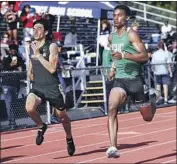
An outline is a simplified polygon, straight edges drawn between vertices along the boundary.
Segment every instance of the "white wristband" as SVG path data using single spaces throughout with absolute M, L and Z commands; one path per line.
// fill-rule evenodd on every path
M 115 68 L 111 67 L 110 71 L 115 71 Z

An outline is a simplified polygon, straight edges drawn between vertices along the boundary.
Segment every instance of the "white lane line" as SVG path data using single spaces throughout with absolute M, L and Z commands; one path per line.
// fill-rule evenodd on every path
M 163 164 L 168 163 L 174 162 L 177 163 L 175 162 L 177 159 L 172 159 L 174 160 L 171 160 L 163 162 L 161 163 L 165 163 Z
M 34 136 L 36 135 L 30 135 L 19 137 L 7 139 L 2 140 L 4 139 L 2 139 L 3 137 L 1 134 L 1 142 L 4 142 L 13 140 L 22 139 Z M 96 126 L 105 125 L 108 123 L 103 123 L 101 124 L 94 124 L 86 126 L 76 127 L 77 128 L 72 128 L 72 132 L 74 130 L 85 128 L 83 129 L 88 128 L 90 128 Z M 132 118 L 124 120 L 119 120 L 119 122 L 125 122 L 138 119 L 141 118 L 142 120 L 142 117 L 134 117 L 136 118 Z M 51 134 L 59 132 L 63 132 L 63 130 L 59 130 L 61 129 L 55 131 L 49 132 L 45 133 L 47 134 Z M 156 114 L 157 117 L 159 114 Z
M 106 131 L 99 131 L 101 132 L 90 133 L 82 135 L 76 136 L 73 137 L 75 138 L 73 139 L 87 136 L 94 135 L 98 135 L 104 133 L 108 134 L 108 132 Z M 147 125 L 146 121 L 145 123 L 136 125 L 135 126 L 131 126 L 118 129 L 121 130 L 132 128 L 139 127 L 146 125 Z M 57 140 L 52 140 L 44 142 L 42 143 L 45 144 L 53 142 L 57 142 L 62 141 L 64 140 L 65 142 L 65 138 Z M 36 144 L 28 144 L 30 145 L 26 145 L 19 147 L 14 147 L 13 150 L 16 149 L 18 149 L 31 146 L 36 146 Z M 150 124 L 154 124 L 156 123 L 167 122 L 175 119 L 167 119 L 169 120 L 165 120 L 153 122 L 149 123 Z M 12 149 L 4 149 L 6 150 L 1 150 L 1 152 L 5 151 L 9 151 Z
M 164 115 L 175 114 L 176 112 L 177 111 L 173 111 L 169 112 L 163 113 L 158 113 L 158 115 Z
M 94 124 L 86 126 L 76 127 L 78 128 L 72 128 L 72 131 L 75 130 L 89 128 L 102 125 L 106 125 L 108 123 L 106 122 L 107 123 L 98 124 Z M 32 136 L 36 136 L 34 135 L 27 135 L 29 136 L 25 136 L 13 138 L 7 139 L 1 140 L 1 142 L 4 142 L 13 140 L 27 138 Z M 140 119 L 138 118 L 143 118 L 141 117 L 137 117 L 133 118 L 124 120 L 120 120 L 119 122 L 125 122 Z M 58 131 L 48 132 L 45 134 L 51 134 L 59 132 L 63 132 L 63 130 L 56 130 Z M 2 135 L 1 138 L 2 139 Z
M 172 140 L 170 141 L 161 143 L 157 144 L 156 144 L 149 146 L 144 147 L 131 150 L 122 152 L 121 154 L 126 154 L 131 152 L 140 151 L 138 150 L 143 150 L 157 146 L 160 146 L 175 142 L 176 142 L 176 140 Z M 93 161 L 103 159 L 108 157 L 105 156 L 101 156 L 103 157 L 96 158 L 89 160 L 87 160 L 79 162 L 77 163 L 85 163 L 92 162 Z
M 80 125 L 80 122 L 89 123 L 90 121 L 94 121 L 98 122 L 96 121 L 101 120 L 107 118 L 107 116 L 103 116 L 103 117 L 94 118 L 90 118 L 82 120 L 76 120 L 72 121 L 72 126 L 76 126 Z M 161 108 L 157 109 L 156 114 L 156 115 L 165 114 L 176 113 L 176 111 L 166 112 L 167 109 L 168 111 L 168 107 L 166 108 Z M 132 112 L 124 114 L 118 115 L 119 119 L 121 117 L 127 117 L 127 115 L 137 115 L 135 114 L 139 115 L 139 114 L 138 110 L 137 112 Z M 2 138 L 2 135 L 7 135 L 11 133 L 6 132 L 2 132 L 1 135 Z M 15 131 L 20 132 L 27 131 L 22 129 L 21 131 L 17 130 L 12 131 L 15 133 Z M 54 127 L 57 125 L 50 125 L 50 127 Z M 165 111 L 165 113 L 161 113 L 160 111 Z M 31 129 L 30 127 L 29 129 Z
M 3 162 L 5 163 L 9 163 L 9 162 L 11 163 L 15 161 L 26 160 L 38 157 L 49 155 L 58 153 L 67 151 L 65 150 L 61 150 L 59 151 L 58 151 L 47 153 L 37 155 L 28 157 L 21 158 L 7 161 L 8 162 Z M 168 131 L 174 129 L 176 129 L 176 127 L 172 127 L 174 128 L 170 128 L 156 131 L 150 132 L 151 133 L 142 134 L 134 136 L 122 138 L 119 139 L 119 141 L 125 139 L 135 138 L 136 137 L 149 135 L 154 134 L 156 134 L 160 132 Z M 95 147 L 97 145 L 108 143 L 110 142 L 108 141 L 103 141 L 105 142 L 93 143 L 95 144 L 90 144 L 83 146 L 77 147 L 77 150 L 82 148 L 94 146 Z M 100 158 L 106 158 L 104 157 L 106 156 L 102 157 Z M 175 139 L 174 141 L 176 141 Z
M 164 118 L 162 117 L 166 118 L 168 117 L 169 118 L 173 118 L 175 116 L 171 115 L 162 115 L 157 117 L 161 117 Z

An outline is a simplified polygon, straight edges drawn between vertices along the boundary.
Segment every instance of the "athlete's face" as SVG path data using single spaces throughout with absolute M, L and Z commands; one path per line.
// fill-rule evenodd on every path
M 41 40 L 45 38 L 45 33 L 44 26 L 41 24 L 35 24 L 33 28 L 34 35 L 34 39 L 37 40 Z
M 116 9 L 113 14 L 114 26 L 118 28 L 120 28 L 124 26 L 125 26 L 126 22 L 128 18 L 124 10 L 120 9 Z

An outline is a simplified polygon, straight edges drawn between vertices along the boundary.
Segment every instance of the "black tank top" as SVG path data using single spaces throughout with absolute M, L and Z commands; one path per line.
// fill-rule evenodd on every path
M 48 86 L 57 85 L 59 84 L 59 80 L 58 78 L 57 71 L 52 74 L 40 63 L 41 62 L 33 58 L 31 58 L 32 66 L 34 81 L 34 85 L 44 86 Z M 40 55 L 41 53 L 43 57 L 48 61 L 49 61 L 50 50 L 49 49 L 51 43 L 47 41 L 46 41 L 44 45 L 39 49 Z

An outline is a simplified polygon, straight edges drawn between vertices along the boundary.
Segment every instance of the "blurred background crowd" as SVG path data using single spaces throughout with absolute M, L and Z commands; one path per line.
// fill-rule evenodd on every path
M 104 18 L 100 21 L 100 33 L 97 38 L 97 22 L 94 18 L 63 17 L 63 25 L 58 32 L 56 26 L 57 16 L 49 13 L 41 11 L 40 13 L 36 12 L 36 8 L 26 5 L 21 8 L 21 1 L 0 1 L 0 25 L 1 23 L 0 32 L 1 43 L 0 46 L 1 49 L 0 54 L 0 72 L 10 72 L 15 71 L 24 72 L 26 71 L 27 57 L 25 46 L 29 45 L 33 40 L 33 21 L 43 18 L 48 21 L 49 30 L 46 38 L 52 42 L 56 42 L 59 48 L 60 57 L 60 61 L 67 61 L 67 55 L 66 55 L 69 45 L 73 45 L 84 44 L 84 52 L 95 52 L 97 41 L 99 44 L 99 65 L 107 67 L 109 64 L 107 57 L 109 52 L 108 41 L 108 37 L 111 32 L 115 31 L 112 21 Z M 143 22 L 138 20 L 132 16 L 129 24 L 129 28 L 132 28 L 139 33 L 142 38 L 150 42 L 144 42 L 148 52 L 149 60 L 145 65 L 152 64 L 150 71 L 151 75 L 151 87 L 155 89 L 158 95 L 157 104 L 165 104 L 176 103 L 176 90 L 177 68 L 175 63 L 177 60 L 177 35 L 176 30 L 170 25 L 168 21 L 165 21 L 163 25 L 155 25 L 151 26 L 149 22 Z M 13 109 L 9 104 L 14 100 L 25 95 L 24 87 L 21 83 L 19 76 L 13 77 L 8 74 L 8 78 L 1 80 L 1 89 L 0 87 L 1 99 L 5 99 L 5 102 L 10 124 L 14 125 L 15 121 L 12 112 L 9 112 Z M 95 60 L 93 60 L 90 65 L 95 65 Z M 147 73 L 145 73 L 145 80 L 148 81 L 147 77 Z M 147 29 L 144 29 L 145 25 Z M 151 30 L 153 26 L 154 30 Z M 142 32 L 146 31 L 146 33 Z

